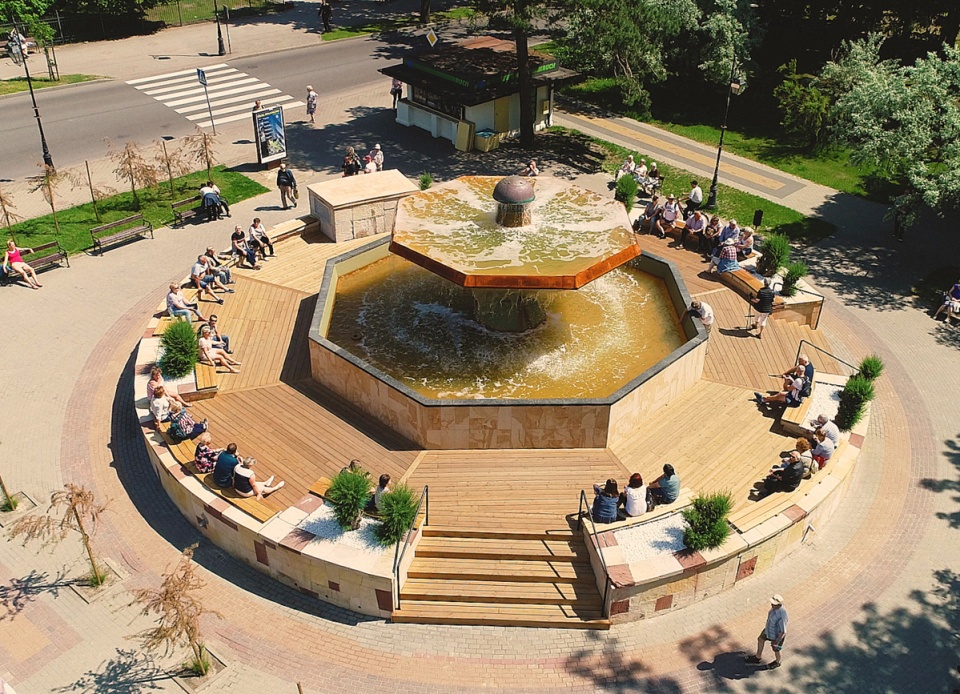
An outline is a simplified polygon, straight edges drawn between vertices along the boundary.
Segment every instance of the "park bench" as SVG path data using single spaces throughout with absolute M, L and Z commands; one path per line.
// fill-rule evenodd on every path
M 196 216 L 201 216 L 208 222 L 210 218 L 202 204 L 202 196 L 198 195 L 193 197 L 175 202 L 171 204 L 174 217 L 174 227 L 182 227 L 186 221 Z
M 152 224 L 144 218 L 142 214 L 137 214 L 109 223 L 98 226 L 90 230 L 94 249 L 102 255 L 104 246 L 122 242 L 149 233 L 152 240 L 153 236 Z
M 756 297 L 757 293 L 763 286 L 763 281 L 744 268 L 733 271 L 721 273 L 717 273 L 718 279 L 742 296 L 748 300 Z M 775 297 L 774 306 L 774 313 L 784 310 L 785 304 L 783 298 L 779 295 Z
M 32 252 L 23 256 L 23 261 L 37 271 L 60 265 L 64 261 L 69 268 L 69 262 L 67 254 L 57 240 L 31 248 Z M 11 268 L 9 273 L 1 270 L 3 284 L 15 283 L 22 278 L 20 274 Z

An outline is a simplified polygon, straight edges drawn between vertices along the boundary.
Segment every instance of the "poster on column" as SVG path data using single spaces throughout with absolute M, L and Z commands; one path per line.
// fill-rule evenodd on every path
M 281 159 L 287 156 L 282 106 L 274 106 L 258 110 L 253 112 L 253 117 L 255 132 L 255 139 L 257 144 L 258 162 L 262 164 Z

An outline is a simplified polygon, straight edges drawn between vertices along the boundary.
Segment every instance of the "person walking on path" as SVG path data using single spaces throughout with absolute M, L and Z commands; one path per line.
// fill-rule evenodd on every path
M 318 101 L 318 95 L 312 86 L 307 86 L 306 111 L 311 123 L 315 123 L 315 117 Z
M 332 16 L 332 7 L 329 0 L 324 0 L 319 8 L 318 13 L 321 19 L 323 26 L 323 32 L 328 32 L 332 31 L 330 23 Z
M 288 209 L 288 198 L 295 209 L 297 207 L 296 194 L 296 183 L 294 175 L 287 167 L 285 163 L 281 163 L 277 174 L 276 183 L 279 189 L 281 196 L 282 207 L 284 210 Z
M 757 339 L 762 339 L 762 333 L 769 317 L 773 310 L 776 295 L 774 291 L 771 287 L 771 280 L 765 277 L 763 286 L 758 292 L 756 297 L 750 300 L 756 308 L 757 313 L 756 320 L 751 327 L 759 329 L 756 335 Z
M 778 594 L 774 594 L 770 600 L 771 605 L 767 615 L 766 625 L 759 635 L 756 655 L 746 657 L 746 662 L 752 664 L 760 664 L 765 642 L 770 641 L 774 654 L 775 660 L 768 665 L 768 670 L 781 667 L 782 650 L 788 625 L 788 616 L 783 604 L 783 598 Z

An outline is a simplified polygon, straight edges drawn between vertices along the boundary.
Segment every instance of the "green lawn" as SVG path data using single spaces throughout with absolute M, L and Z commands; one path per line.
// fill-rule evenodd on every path
M 787 235 L 792 241 L 813 244 L 833 234 L 837 230 L 834 226 L 820 219 L 804 216 L 800 213 L 743 191 L 721 184 L 718 188 L 718 213 L 723 219 L 735 218 L 744 226 L 751 225 L 755 210 L 762 209 L 764 213 L 762 232 L 775 232 Z M 650 156 L 642 152 L 632 151 L 609 142 L 594 138 L 588 139 L 600 147 L 606 156 L 601 168 L 612 175 L 630 153 L 637 159 L 644 158 L 650 161 Z M 691 181 L 697 176 L 680 168 L 663 164 L 659 167 L 662 174 L 670 181 Z M 563 133 L 571 137 L 586 138 L 581 132 L 553 126 L 549 131 Z M 686 195 L 687 189 L 673 191 L 678 195 Z M 707 182 L 702 182 L 706 193 Z
M 59 81 L 50 80 L 46 78 L 31 77 L 34 90 L 50 87 L 102 79 L 98 75 L 70 74 L 68 75 L 62 75 Z M 28 91 L 28 84 L 25 76 L 4 80 L 0 80 L 0 95 L 9 94 Z
M 735 127 L 728 128 L 724 141 L 724 150 L 828 187 L 881 202 L 889 202 L 890 187 L 876 176 L 873 168 L 856 166 L 850 162 L 850 152 L 841 150 L 812 155 L 775 138 L 741 132 L 736 129 L 736 100 L 731 105 L 730 121 Z M 622 103 L 614 80 L 610 78 L 591 78 L 580 84 L 564 88 L 562 92 L 572 97 L 651 124 L 692 140 L 715 147 L 719 143 L 720 127 L 697 123 L 679 123 L 683 118 L 680 113 L 670 115 L 671 120 L 645 118 Z
M 68 253 L 73 254 L 91 247 L 90 229 L 102 223 L 107 223 L 137 213 L 130 191 L 104 199 L 97 204 L 103 221 L 97 221 L 92 202 L 56 212 L 60 228 L 60 243 Z M 207 180 L 206 170 L 174 179 L 176 194 L 172 197 L 168 181 L 158 188 L 138 191 L 141 202 L 140 212 L 155 228 L 170 224 L 173 220 L 170 201 L 178 201 L 196 195 L 201 183 Z M 239 173 L 226 170 L 221 166 L 214 169 L 214 180 L 221 189 L 224 196 L 231 204 L 267 192 L 267 188 Z M 19 245 L 29 247 L 55 240 L 57 236 L 52 214 L 15 224 L 7 233 L 13 232 Z
M 419 25 L 419 13 L 413 13 L 409 15 L 397 18 L 390 18 L 372 21 L 364 24 L 347 27 L 334 28 L 332 32 L 322 33 L 322 41 L 331 41 L 358 36 L 397 30 Z M 475 15 L 476 11 L 469 7 L 460 7 L 445 11 L 431 12 L 431 21 L 435 23 L 469 18 Z
M 184 25 L 214 19 L 214 5 L 212 0 L 180 0 L 178 14 L 177 3 L 165 3 L 156 5 L 145 11 L 145 19 L 152 21 L 162 21 L 171 26 L 176 26 L 181 20 Z M 252 16 L 257 16 L 285 11 L 287 8 L 283 2 L 268 2 L 255 5 L 247 0 L 220 0 L 217 5 L 224 19 L 224 7 L 230 7 L 230 19 Z

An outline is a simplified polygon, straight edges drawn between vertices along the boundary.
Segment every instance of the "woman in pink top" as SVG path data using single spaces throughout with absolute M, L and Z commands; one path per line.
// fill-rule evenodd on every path
M 21 253 L 32 253 L 34 249 L 28 248 L 18 248 L 11 238 L 7 243 L 7 250 L 4 257 L 3 264 L 3 269 L 9 274 L 10 268 L 19 273 L 32 289 L 38 289 L 43 286 L 37 280 L 36 273 L 32 267 L 23 261 Z
M 157 387 L 166 385 L 162 375 L 162 371 L 158 365 L 151 368 L 150 377 L 146 387 L 147 393 L 148 403 L 152 400 Z M 175 400 L 185 407 L 192 407 L 192 405 L 183 400 L 179 395 L 171 390 L 167 393 L 167 397 L 171 400 Z

